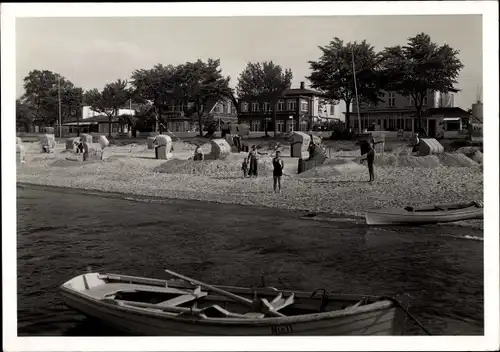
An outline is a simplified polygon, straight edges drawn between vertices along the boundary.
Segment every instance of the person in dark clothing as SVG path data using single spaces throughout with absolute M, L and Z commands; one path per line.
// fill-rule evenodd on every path
M 77 154 L 82 153 L 83 153 L 83 148 L 84 150 L 83 143 L 84 142 L 80 142 L 78 143 L 77 144 L 77 148 L 76 152 Z
M 238 152 L 240 152 L 242 148 L 241 143 L 241 137 L 239 135 L 235 135 L 233 138 L 233 143 L 237 148 Z
M 248 165 L 247 158 L 245 158 L 242 163 L 242 169 L 244 177 L 247 177 L 248 171 Z
M 374 165 L 375 151 L 371 143 L 369 142 L 365 142 L 365 144 L 362 149 L 367 150 L 365 158 L 360 160 L 362 162 L 367 159 L 368 168 L 369 172 L 369 182 L 373 182 L 375 178 L 374 173 Z
M 275 157 L 274 157 L 272 161 L 273 167 L 273 188 L 276 193 L 277 189 L 279 193 L 281 190 L 281 178 L 283 173 L 284 163 L 281 157 L 281 155 L 280 151 L 276 151 Z
M 248 155 L 249 163 L 249 172 L 248 174 L 250 177 L 253 176 L 257 177 L 257 169 L 258 165 L 257 160 L 257 152 L 256 147 L 257 146 L 253 145 Z

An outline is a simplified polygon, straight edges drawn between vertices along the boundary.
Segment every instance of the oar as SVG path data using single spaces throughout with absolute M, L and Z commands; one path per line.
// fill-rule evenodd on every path
M 179 278 L 183 280 L 200 286 L 215 292 L 232 299 L 245 305 L 251 308 L 254 308 L 254 302 L 251 300 L 221 289 L 208 284 L 202 282 L 174 272 L 166 269 L 164 271 L 171 275 Z M 283 317 L 284 315 L 278 312 L 270 310 L 268 313 L 277 317 Z

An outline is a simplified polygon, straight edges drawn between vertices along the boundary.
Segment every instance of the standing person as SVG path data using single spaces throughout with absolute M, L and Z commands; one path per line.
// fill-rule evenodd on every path
M 362 164 L 363 160 L 367 160 L 368 167 L 369 173 L 369 182 L 373 182 L 375 177 L 374 176 L 374 165 L 375 151 L 371 143 L 367 141 L 366 141 L 363 149 L 367 150 L 365 158 L 360 160 Z
M 248 164 L 246 156 L 243 160 L 242 164 L 242 168 L 243 174 L 245 178 L 247 177 L 248 169 Z
M 249 167 L 249 175 L 250 177 L 253 176 L 257 177 L 257 165 L 258 167 L 257 158 L 257 152 L 256 147 L 257 146 L 253 145 L 248 155 L 250 169 Z
M 281 155 L 280 151 L 276 151 L 275 157 L 274 157 L 272 161 L 273 167 L 273 187 L 275 193 L 278 190 L 279 193 L 281 190 L 281 179 L 283 171 L 284 165 L 284 163 L 281 157 Z
M 412 149 L 412 153 L 414 152 L 418 152 L 419 150 L 419 145 L 420 141 L 419 137 L 419 133 L 415 133 L 412 139 L 412 143 L 413 147 Z

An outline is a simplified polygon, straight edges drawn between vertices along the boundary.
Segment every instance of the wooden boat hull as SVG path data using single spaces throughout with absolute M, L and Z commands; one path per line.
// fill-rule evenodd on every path
M 244 321 L 240 319 L 216 319 L 204 320 L 180 318 L 162 311 L 120 306 L 96 299 L 79 292 L 69 289 L 63 285 L 61 289 L 62 299 L 67 306 L 88 316 L 99 320 L 111 326 L 134 335 L 163 336 L 261 336 L 284 335 L 310 335 L 314 336 L 327 335 L 402 335 L 405 317 L 402 309 L 396 307 L 393 302 L 386 300 L 375 302 L 354 311 L 350 310 L 310 314 L 310 317 L 272 317 L 260 319 L 251 319 Z
M 365 215 L 367 225 L 416 225 L 431 224 L 451 222 L 474 219 L 483 219 L 483 209 L 475 206 L 468 206 L 460 209 L 456 209 L 441 211 L 416 211 L 414 212 L 399 208 L 394 208 L 370 210 Z M 442 204 L 437 206 L 447 207 L 454 204 Z

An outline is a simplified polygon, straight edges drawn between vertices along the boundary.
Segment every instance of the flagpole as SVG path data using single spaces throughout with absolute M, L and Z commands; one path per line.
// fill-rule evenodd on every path
M 62 138 L 62 121 L 61 104 L 60 87 L 60 77 L 58 77 L 58 102 L 59 120 L 59 138 Z
M 355 66 L 354 55 L 353 50 L 351 50 L 352 58 L 353 73 L 354 77 L 354 82 L 356 98 L 357 111 L 358 119 L 358 129 L 360 134 L 362 133 L 361 128 L 361 122 L 359 108 L 359 103 L 357 87 L 356 74 Z

